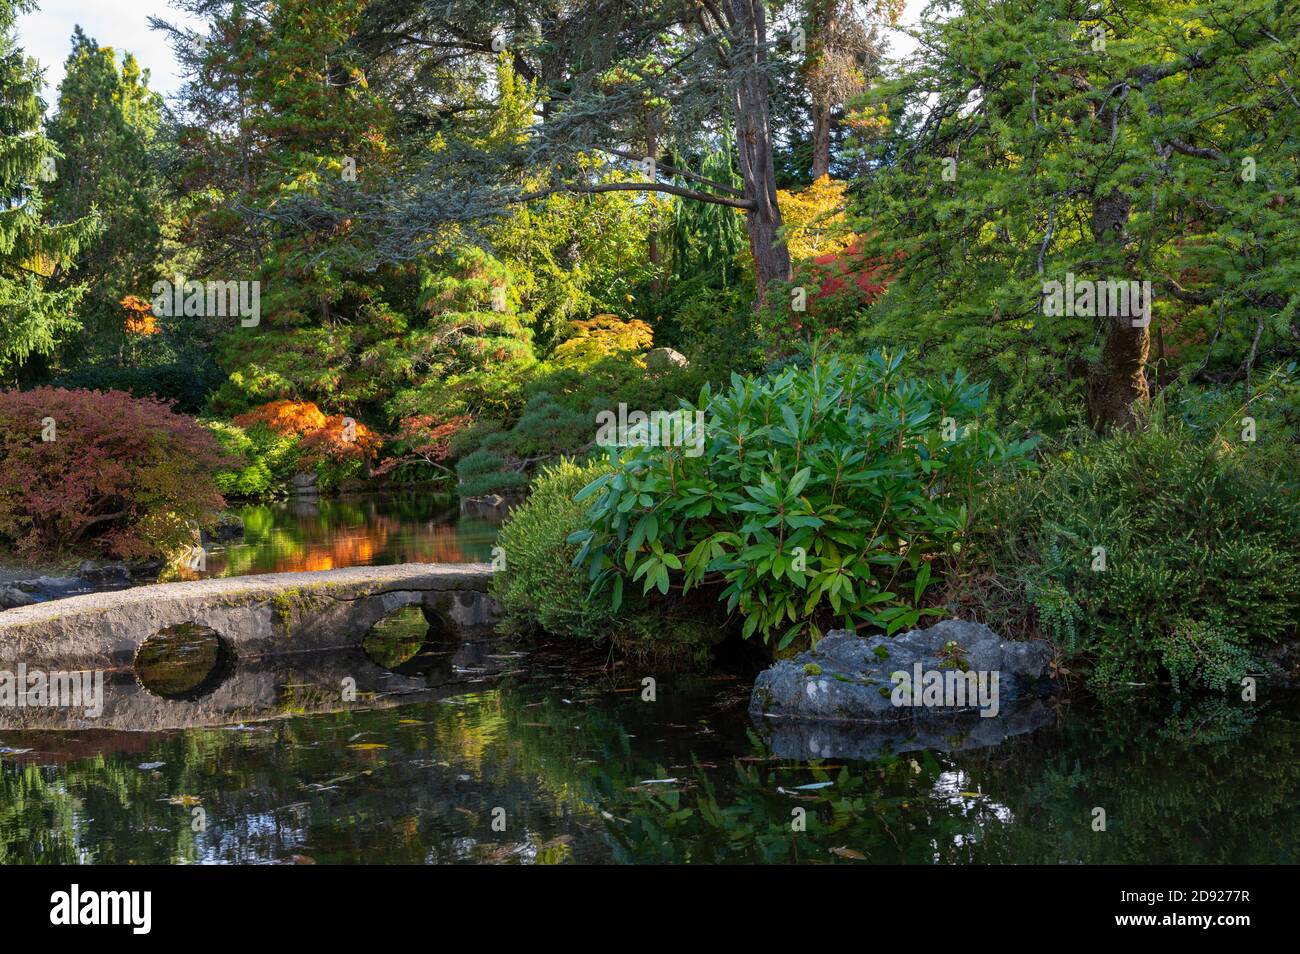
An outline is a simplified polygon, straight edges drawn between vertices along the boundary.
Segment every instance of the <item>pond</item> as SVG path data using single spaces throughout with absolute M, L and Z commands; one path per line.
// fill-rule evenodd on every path
M 494 642 L 425 644 L 397 632 L 388 646 L 342 657 L 285 659 L 242 676 L 252 701 L 227 700 L 234 724 L 136 732 L 85 730 L 56 733 L 0 730 L 0 863 L 568 863 L 572 862 L 967 863 L 1248 863 L 1293 861 L 1300 843 L 1300 707 L 1285 698 L 1242 707 L 1212 701 L 1180 708 L 1139 695 L 1108 706 L 1057 703 L 1043 724 L 994 746 L 957 751 L 900 751 L 870 759 L 799 760 L 778 756 L 746 710 L 753 673 L 742 668 L 694 678 L 658 673 L 650 701 L 642 673 L 585 651 Z M 342 673 L 361 673 L 359 701 L 343 708 L 328 699 Z M 1093 831 L 1098 807 L 1106 812 L 1106 831 Z
M 243 505 L 235 510 L 246 528 L 243 539 L 227 544 L 209 543 L 205 548 L 205 567 L 198 571 L 182 570 L 179 577 L 234 576 L 263 573 L 327 570 L 351 566 L 425 562 L 488 562 L 503 512 L 489 508 L 461 507 L 454 496 L 414 490 L 401 492 L 335 497 L 312 497 Z

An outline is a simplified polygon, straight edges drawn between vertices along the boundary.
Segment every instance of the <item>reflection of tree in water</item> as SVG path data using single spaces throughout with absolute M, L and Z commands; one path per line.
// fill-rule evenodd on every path
M 534 718 L 555 717 L 555 730 L 519 734 L 550 772 L 542 778 L 566 791 L 582 790 L 604 819 L 618 859 L 639 862 L 762 862 L 862 860 L 879 863 L 1063 863 L 1235 863 L 1293 860 L 1300 841 L 1300 739 L 1293 712 L 1265 712 L 1253 726 L 1239 712 L 1226 717 L 1215 700 L 1174 712 L 1133 708 L 1071 714 L 1058 729 L 1013 739 L 995 748 L 944 755 L 920 752 L 861 762 L 791 763 L 767 758 L 761 741 L 751 735 L 749 756 L 716 759 L 716 770 L 702 756 L 692 768 L 634 758 L 624 723 L 582 725 L 585 743 L 597 742 L 597 755 L 589 764 L 566 757 L 578 740 L 562 731 L 574 714 L 541 706 Z M 1107 807 L 1108 832 L 1091 831 L 1094 806 Z M 795 807 L 806 810 L 807 832 L 795 835 L 791 823 Z M 1207 737 L 1183 735 L 1188 723 L 1216 727 Z M 642 784 L 650 779 L 678 778 L 677 784 Z
M 299 854 L 321 862 L 527 861 L 960 863 L 965 862 L 1248 862 L 1293 860 L 1300 837 L 1300 745 L 1295 710 L 1262 710 L 1253 722 L 1195 706 L 1173 714 L 1134 707 L 1070 711 L 1060 724 L 993 748 L 948 754 L 904 753 L 867 762 L 838 760 L 812 764 L 773 759 L 740 713 L 718 708 L 716 687 L 691 695 L 671 686 L 653 705 L 632 694 L 567 685 L 546 689 L 520 672 L 500 688 L 435 704 L 287 719 L 238 730 L 207 729 L 161 735 L 78 733 L 65 743 L 37 733 L 6 733 L 0 744 L 37 750 L 0 759 L 0 861 L 120 862 L 288 860 Z M 208 831 L 191 832 L 193 798 L 207 812 Z M 1096 834 L 1090 826 L 1093 806 L 1106 808 L 1109 831 Z M 795 808 L 806 811 L 807 831 L 790 829 Z M 506 832 L 492 831 L 493 809 L 505 810 Z M 61 764 L 44 753 L 59 748 L 79 757 Z
M 317 571 L 353 566 L 413 562 L 470 562 L 488 560 L 497 529 L 485 519 L 461 516 L 449 497 L 409 494 L 350 499 L 324 498 L 245 506 L 239 511 L 245 526 L 244 541 L 208 550 L 206 573 L 180 569 L 175 575 L 179 578 L 244 575 L 254 573 Z

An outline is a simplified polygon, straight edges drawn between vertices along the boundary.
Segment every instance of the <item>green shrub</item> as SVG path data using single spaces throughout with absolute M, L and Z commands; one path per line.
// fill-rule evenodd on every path
M 449 458 L 458 459 L 465 456 L 481 446 L 491 435 L 502 432 L 504 426 L 497 420 L 485 418 L 475 419 L 470 426 L 456 432 L 452 437 L 449 443 Z
M 583 573 L 570 565 L 576 548 L 565 540 L 581 523 L 584 506 L 572 500 L 578 491 L 608 469 L 602 464 L 579 465 L 566 460 L 540 471 L 528 500 L 512 511 L 497 540 L 505 555 L 505 571 L 494 575 L 493 588 L 505 612 L 508 629 L 517 632 L 537 626 L 556 636 L 597 640 L 608 635 L 607 626 L 612 617 L 607 608 L 585 598 L 589 585 Z
M 566 539 L 582 525 L 585 506 L 573 500 L 578 491 L 609 469 L 604 463 L 579 464 L 564 460 L 540 471 L 527 502 L 514 509 L 497 538 L 505 557 L 505 569 L 494 576 L 493 591 L 505 611 L 504 630 L 517 634 L 540 628 L 554 636 L 595 642 L 612 641 L 620 651 L 636 660 L 674 665 L 703 663 L 711 645 L 720 639 L 724 631 L 705 616 L 688 619 L 670 619 L 645 599 L 631 599 L 618 610 L 611 609 L 607 601 L 588 600 L 589 582 L 584 572 L 572 565 L 576 547 Z
M 541 394 L 529 401 L 522 416 L 510 433 L 509 445 L 513 455 L 524 458 L 575 453 L 591 443 L 595 433 L 594 415 L 589 412 L 569 410 L 548 394 Z
M 485 450 L 478 450 L 462 458 L 456 466 L 458 482 L 457 492 L 463 497 L 469 497 L 521 489 L 528 486 L 528 476 L 520 471 L 507 470 L 505 461 L 495 454 Z
M 1010 483 L 994 494 L 976 539 L 972 594 L 993 626 L 1008 631 L 1039 629 L 1068 656 L 1089 667 L 1089 684 L 1099 689 L 1127 682 L 1149 683 L 1168 677 L 1173 684 L 1221 688 L 1233 685 L 1255 664 L 1254 652 L 1295 631 L 1300 613 L 1300 502 L 1297 498 L 1296 447 L 1267 447 L 1240 441 L 1235 419 L 1218 432 L 1201 431 L 1158 410 L 1141 430 L 1097 438 L 1089 434 L 1068 435 L 1040 474 Z
M 198 413 L 203 407 L 209 393 L 220 384 L 220 374 L 211 361 L 202 359 L 198 356 L 188 356 L 190 360 L 132 367 L 104 365 L 79 368 L 57 378 L 51 383 L 57 387 L 103 391 L 114 390 L 127 392 L 136 397 L 155 397 L 173 402 L 176 410 L 191 414 Z
M 233 423 L 221 421 L 204 421 L 204 425 L 213 432 L 228 457 L 237 462 L 235 467 L 217 472 L 215 478 L 218 487 L 224 495 L 239 497 L 259 497 L 268 495 L 289 480 L 297 469 L 299 439 L 293 435 L 282 435 L 260 425 L 245 429 Z
M 627 582 L 640 582 L 642 593 L 707 587 L 744 618 L 744 636 L 757 632 L 783 650 L 801 636 L 816 640 L 831 624 L 877 626 L 891 633 L 937 610 L 922 608 L 934 558 L 957 549 L 965 535 L 970 502 L 999 469 L 1022 461 L 1029 443 L 1008 445 L 977 424 L 986 393 L 960 375 L 927 383 L 902 378 L 900 358 L 874 354 L 860 359 L 816 359 L 810 368 L 791 368 L 767 378 L 733 376 L 730 388 L 713 397 L 706 387 L 700 399 L 704 423 L 703 448 L 635 446 L 612 452 L 617 469 L 594 480 L 579 496 L 592 502 L 587 527 L 571 537 L 596 589 L 608 589 L 617 608 Z M 694 407 L 682 402 L 688 420 L 696 420 Z

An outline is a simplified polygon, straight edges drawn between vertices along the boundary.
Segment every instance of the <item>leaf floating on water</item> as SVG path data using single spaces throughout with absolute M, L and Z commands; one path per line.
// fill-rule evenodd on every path
M 201 804 L 201 800 L 198 796 L 182 794 L 169 797 L 165 801 L 172 805 L 187 807 L 193 807 Z
M 866 860 L 866 855 L 856 850 L 843 846 L 830 848 L 831 853 L 843 858 L 854 860 Z
M 355 743 L 348 746 L 349 749 L 360 751 L 372 751 L 376 750 L 387 749 L 388 745 L 380 743 Z
M 424 721 L 411 719 L 402 719 L 397 721 L 399 725 L 427 725 L 428 723 Z

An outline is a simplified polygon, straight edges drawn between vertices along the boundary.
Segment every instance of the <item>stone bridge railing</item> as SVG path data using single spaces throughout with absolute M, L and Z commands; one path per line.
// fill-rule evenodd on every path
M 492 572 L 488 564 L 404 564 L 310 572 L 273 574 L 148 585 L 120 591 L 95 593 L 27 606 L 0 612 L 0 669 L 12 670 L 21 662 L 30 669 L 63 670 L 113 669 L 131 666 L 141 643 L 161 630 L 184 622 L 212 628 L 235 658 L 358 646 L 376 621 L 403 606 L 420 605 L 432 625 L 461 629 L 485 627 L 495 619 L 498 607 L 487 591 Z

